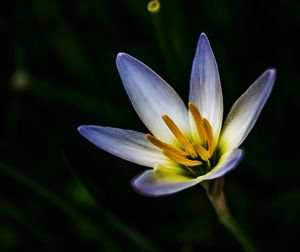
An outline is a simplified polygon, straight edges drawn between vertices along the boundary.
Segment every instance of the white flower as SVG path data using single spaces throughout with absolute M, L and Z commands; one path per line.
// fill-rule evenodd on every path
M 237 166 L 243 155 L 243 151 L 239 147 L 251 130 L 272 90 L 276 74 L 274 69 L 266 70 L 235 103 L 229 113 L 222 128 L 223 112 L 223 99 L 218 69 L 213 53 L 206 35 L 202 33 L 199 39 L 191 73 L 188 109 L 175 91 L 161 78 L 155 72 L 133 57 L 124 53 L 119 53 L 116 60 L 119 73 L 130 100 L 139 117 L 151 133 L 147 134 L 134 131 L 115 128 L 89 125 L 78 127 L 79 132 L 92 143 L 104 150 L 123 159 L 151 168 L 132 180 L 134 189 L 146 195 L 155 196 L 167 195 L 177 192 L 206 180 L 211 180 L 223 176 Z

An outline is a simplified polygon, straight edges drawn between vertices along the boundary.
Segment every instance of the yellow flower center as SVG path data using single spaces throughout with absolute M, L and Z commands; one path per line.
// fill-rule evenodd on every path
M 205 162 L 209 162 L 209 160 L 212 156 L 215 150 L 215 147 L 213 135 L 212 128 L 210 124 L 206 119 L 201 116 L 200 112 L 195 105 L 191 102 L 189 102 L 188 106 L 191 113 L 193 117 L 200 140 L 200 143 L 195 143 L 193 139 L 189 139 L 180 129 L 171 118 L 167 115 L 163 115 L 162 118 L 163 120 L 177 140 L 180 145 L 179 148 L 172 145 L 164 142 L 160 140 L 151 134 L 147 134 L 146 137 L 152 144 L 160 148 L 167 157 L 175 162 L 188 167 L 200 166 Z

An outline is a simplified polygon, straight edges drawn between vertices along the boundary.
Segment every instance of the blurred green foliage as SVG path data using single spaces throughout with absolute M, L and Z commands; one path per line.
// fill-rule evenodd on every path
M 199 34 L 204 31 L 209 37 L 218 63 L 222 81 L 226 113 L 234 101 L 267 67 L 277 67 L 278 78 L 272 95 L 254 129 L 243 145 L 247 154 L 239 167 L 227 176 L 225 188 L 231 209 L 236 218 L 264 251 L 297 251 L 300 220 L 300 203 L 298 139 L 300 96 L 300 77 L 298 69 L 299 53 L 300 1 L 254 1 L 222 0 L 198 1 L 162 0 L 160 13 L 154 14 L 147 13 L 147 1 L 135 0 L 112 1 L 94 0 L 79 1 L 57 0 L 14 0 L 2 5 L 0 12 L 1 47 L 0 72 L 0 135 L 0 251 L 66 251 L 70 250 L 123 251 L 240 251 L 240 247 L 218 221 L 202 187 L 197 186 L 172 196 L 155 199 L 138 195 L 130 187 L 129 180 L 144 169 L 103 152 L 80 137 L 76 129 L 80 124 L 97 124 L 146 131 L 136 115 L 124 91 L 115 66 L 116 52 L 124 51 L 136 57 L 151 67 L 172 85 L 187 102 L 189 76 L 194 52 Z

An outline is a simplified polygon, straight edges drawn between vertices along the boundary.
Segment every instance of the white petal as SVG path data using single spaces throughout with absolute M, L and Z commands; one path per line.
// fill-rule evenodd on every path
M 223 176 L 236 167 L 239 163 L 243 157 L 244 152 L 240 149 L 235 149 L 227 152 L 222 155 L 217 165 L 211 171 L 204 175 L 197 178 L 198 179 L 202 181 L 205 180 L 210 180 L 218 178 Z
M 160 77 L 156 73 L 141 62 L 131 56 L 124 53 L 119 53 L 116 61 L 118 70 L 123 83 L 130 100 L 137 113 L 145 125 L 154 135 L 162 140 L 172 143 L 174 142 L 174 138 L 172 134 L 165 124 L 162 119 L 162 115 L 167 114 L 181 129 L 184 133 L 188 133 L 190 131 L 186 107 L 176 92 Z
M 202 116 L 206 118 L 210 123 L 212 127 L 215 141 L 218 139 L 222 124 L 223 112 L 223 100 L 219 74 L 217 64 L 208 39 L 204 33 L 202 33 L 199 38 L 197 48 L 194 59 L 193 63 L 191 76 L 190 83 L 190 89 L 189 100 L 195 104 L 201 112 Z
M 150 170 L 146 171 L 132 180 L 132 185 L 135 190 L 145 195 L 150 196 L 160 196 L 172 194 L 193 186 L 205 180 L 210 180 L 218 178 L 223 176 L 237 166 L 243 156 L 243 151 L 240 149 L 235 149 L 237 150 L 230 151 L 222 155 L 218 164 L 211 171 L 204 175 L 194 178 L 188 177 L 180 167 L 172 166 L 174 167 L 169 167 L 161 165 L 157 165 L 154 170 Z
M 138 132 L 130 130 L 125 130 L 116 128 L 96 126 L 91 125 L 89 126 L 80 126 L 78 130 L 82 136 L 98 147 L 114 155 L 137 164 L 149 167 L 153 167 L 159 162 L 164 163 L 166 159 L 160 150 L 153 145 L 145 138 L 145 134 Z
M 238 148 L 247 136 L 250 131 L 254 125 L 271 92 L 275 80 L 276 74 L 275 70 L 266 70 L 246 91 L 235 103 L 229 113 L 225 121 L 220 140 L 220 146 L 222 151 L 230 149 Z
M 195 185 L 199 183 L 200 181 L 188 177 L 180 174 L 178 174 L 178 170 L 172 170 L 172 168 L 165 167 L 160 165 L 158 165 L 154 170 L 150 170 L 146 171 L 132 180 L 132 187 L 138 192 L 145 195 L 150 196 L 155 196 L 153 197 L 168 195 L 178 192 L 187 188 Z M 170 171 L 167 170 L 170 169 Z

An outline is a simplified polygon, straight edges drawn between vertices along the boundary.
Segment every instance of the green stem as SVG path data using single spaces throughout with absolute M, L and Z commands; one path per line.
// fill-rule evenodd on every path
M 226 216 L 218 216 L 220 221 L 230 232 L 244 250 L 244 251 L 249 252 L 258 252 L 258 250 L 252 243 L 242 230 L 240 228 L 234 218 L 230 215 Z
M 176 80 L 175 76 L 178 71 L 177 71 L 175 62 L 174 53 L 172 49 L 172 43 L 169 36 L 169 32 L 165 24 L 165 18 L 163 15 L 160 5 L 159 1 L 155 0 L 150 2 L 154 3 L 159 4 L 159 6 L 155 12 L 150 11 L 148 5 L 148 10 L 151 14 L 156 37 L 159 45 L 161 49 L 162 53 L 166 66 L 170 78 L 175 78 L 174 81 Z
M 216 212 L 221 223 L 225 226 L 240 245 L 244 251 L 249 252 L 257 252 L 259 251 L 253 243 L 241 229 L 229 211 L 223 189 L 224 182 L 224 178 L 220 178 L 210 183 L 212 184 L 204 185 L 207 191 L 208 197 L 212 204 Z

